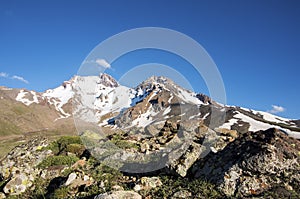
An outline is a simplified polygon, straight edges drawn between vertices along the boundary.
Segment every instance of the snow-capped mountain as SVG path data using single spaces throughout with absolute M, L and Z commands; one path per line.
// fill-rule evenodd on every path
M 66 119 L 71 118 L 72 115 L 84 121 L 94 123 L 101 127 L 127 129 L 134 129 L 152 134 L 158 129 L 167 121 L 171 121 L 179 125 L 182 123 L 192 123 L 189 125 L 197 125 L 201 123 L 213 129 L 218 128 L 236 130 L 241 133 L 252 131 L 265 130 L 274 127 L 280 129 L 290 135 L 299 138 L 300 130 L 299 120 L 292 120 L 276 116 L 266 112 L 252 110 L 235 106 L 226 106 L 215 102 L 207 96 L 202 94 L 198 94 L 182 88 L 169 79 L 164 77 L 151 77 L 134 88 L 130 88 L 120 85 L 114 78 L 107 74 L 101 74 L 98 76 L 90 76 L 82 77 L 76 76 L 70 80 L 62 83 L 59 87 L 40 93 L 23 89 L 12 89 L 1 87 L 1 99 L 8 98 L 13 101 L 21 103 L 28 108 L 39 107 L 47 107 L 53 123 Z
M 129 131 L 133 128 L 143 132 L 147 132 L 153 134 L 154 129 L 158 130 L 167 121 L 173 121 L 179 125 L 184 121 L 192 125 L 196 125 L 202 123 L 214 129 L 217 128 L 236 130 L 242 133 L 249 131 L 265 130 L 271 128 L 277 128 L 294 137 L 298 137 L 300 132 L 299 125 L 296 120 L 292 120 L 276 116 L 266 112 L 252 110 L 239 107 L 222 105 L 214 101 L 207 96 L 189 91 L 177 85 L 171 80 L 164 77 L 152 77 L 146 80 L 134 88 L 128 88 L 118 84 L 111 76 L 101 74 L 98 81 L 94 80 L 97 83 L 91 88 L 95 90 L 94 96 L 87 107 L 93 107 L 96 112 L 89 117 L 95 118 L 99 126 L 103 126 L 113 128 L 118 128 Z M 109 84 L 106 82 L 114 82 Z

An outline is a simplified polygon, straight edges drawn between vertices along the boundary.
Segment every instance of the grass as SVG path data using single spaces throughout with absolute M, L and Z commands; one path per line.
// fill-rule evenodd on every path
M 20 134 L 21 132 L 19 128 L 14 124 L 13 123 L 6 120 L 4 119 L 6 118 L 0 118 L 0 136 L 6 136 L 14 134 Z
M 21 144 L 19 140 L 19 137 L 15 137 L 15 138 L 7 140 L 4 140 L 0 142 L 0 160 L 6 155 L 15 147 Z
M 24 114 L 28 112 L 27 107 L 24 107 L 23 103 L 22 105 L 16 105 L 11 108 L 12 111 L 18 115 L 20 115 Z

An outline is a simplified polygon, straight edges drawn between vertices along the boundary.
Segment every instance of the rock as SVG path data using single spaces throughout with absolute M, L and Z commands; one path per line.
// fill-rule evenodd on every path
M 68 168 L 70 168 L 64 165 L 56 165 L 54 166 L 50 166 L 41 172 L 40 176 L 45 179 L 52 179 L 52 178 L 60 176 L 63 171 Z
M 143 188 L 138 184 L 134 186 L 134 191 L 138 192 L 139 191 Z
M 88 181 L 90 178 L 88 177 L 90 176 L 84 175 L 83 179 L 84 181 Z
M 6 195 L 4 193 L 0 192 L 0 199 L 5 199 L 6 197 Z
M 224 128 L 217 128 L 214 130 L 224 136 L 228 136 L 232 138 L 233 139 L 228 140 L 231 142 L 238 137 L 238 134 L 236 130 L 232 130 Z
M 202 94 L 198 94 L 195 96 L 205 104 L 209 103 L 210 105 L 211 103 L 211 98 L 206 95 Z
M 197 125 L 194 125 L 198 123 L 198 121 L 196 120 L 191 120 L 193 121 L 189 120 L 183 120 L 182 122 L 181 120 L 180 126 L 183 130 L 187 132 L 191 132 L 195 131 L 198 127 Z
M 141 145 L 141 152 L 143 153 L 147 152 L 150 148 L 149 144 L 146 142 L 142 143 L 141 143 L 140 147 Z
M 141 183 L 144 189 L 149 189 L 158 187 L 162 185 L 162 183 L 159 178 L 160 177 L 142 177 L 141 179 Z
M 107 87 L 109 87 L 113 88 L 118 86 L 119 85 L 117 81 L 111 76 L 107 74 L 101 73 L 99 76 L 100 79 L 99 82 L 96 82 L 100 84 L 100 83 Z
M 209 179 L 210 182 L 216 184 L 219 189 L 228 196 L 232 197 L 238 195 L 242 197 L 252 197 L 263 194 L 266 190 L 271 190 L 275 187 L 283 185 L 290 185 L 285 187 L 286 190 L 293 188 L 295 190 L 299 190 L 300 178 L 299 172 L 300 168 L 299 157 L 298 153 L 300 150 L 300 141 L 296 139 L 289 137 L 282 132 L 276 129 L 269 129 L 265 131 L 249 132 L 242 135 L 231 142 L 222 150 L 215 153 L 211 153 L 193 165 L 191 172 L 197 178 L 204 178 Z
M 142 196 L 137 193 L 133 191 L 113 191 L 113 192 L 101 194 L 97 196 L 94 197 L 94 199 L 142 199 Z
M 76 178 L 77 177 L 76 173 L 72 173 L 70 174 L 69 175 L 67 181 L 65 183 L 66 186 L 70 185 Z
M 112 190 L 117 191 L 123 191 L 124 189 L 124 188 L 118 185 L 114 185 L 113 187 L 112 185 Z
M 170 165 L 171 168 L 178 174 L 183 177 L 185 177 L 189 168 L 193 165 L 200 156 L 204 149 L 200 146 L 202 145 L 192 142 L 188 149 L 186 151 L 179 159 L 175 159 Z
M 180 190 L 182 191 L 179 191 L 175 193 L 174 194 L 172 198 L 175 199 L 177 199 L 186 198 L 186 199 L 191 197 L 192 195 L 189 191 L 185 190 Z
M 164 122 L 158 122 L 151 124 L 147 126 L 146 125 L 145 132 L 151 134 L 149 135 L 155 136 L 159 133 L 164 126 L 165 125 Z
M 31 186 L 32 184 L 31 180 L 30 182 L 28 176 L 22 173 L 17 175 L 7 183 L 3 190 L 6 194 L 13 194 L 18 195 L 26 191 L 26 188 Z

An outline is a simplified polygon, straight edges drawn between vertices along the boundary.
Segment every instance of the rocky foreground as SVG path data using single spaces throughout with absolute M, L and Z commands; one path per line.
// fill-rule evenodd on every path
M 137 174 L 123 173 L 98 162 L 83 145 L 80 137 L 73 136 L 63 137 L 54 142 L 49 142 L 46 138 L 36 137 L 29 142 L 16 147 L 0 162 L 0 198 L 92 198 L 99 199 L 122 198 L 244 198 L 300 198 L 300 146 L 299 140 L 289 137 L 281 131 L 274 129 L 269 129 L 265 131 L 246 133 L 239 135 L 233 131 L 220 132 L 220 139 L 207 156 L 200 158 L 197 141 L 176 161 L 161 170 L 145 174 Z M 145 153 L 153 147 L 145 147 L 145 142 L 136 142 L 134 146 L 127 143 L 128 139 L 121 136 L 110 136 L 111 141 L 120 147 L 131 148 Z

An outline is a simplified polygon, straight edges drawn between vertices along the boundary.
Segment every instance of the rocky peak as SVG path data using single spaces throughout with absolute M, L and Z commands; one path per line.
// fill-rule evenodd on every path
M 205 104 L 208 104 L 206 103 L 211 104 L 212 104 L 212 102 L 211 98 L 204 94 L 200 93 L 196 95 L 197 98 Z
M 100 79 L 98 83 L 101 84 L 102 84 L 107 87 L 112 87 L 110 88 L 118 87 L 119 85 L 117 81 L 111 76 L 107 74 L 103 73 L 100 73 L 99 77 Z

